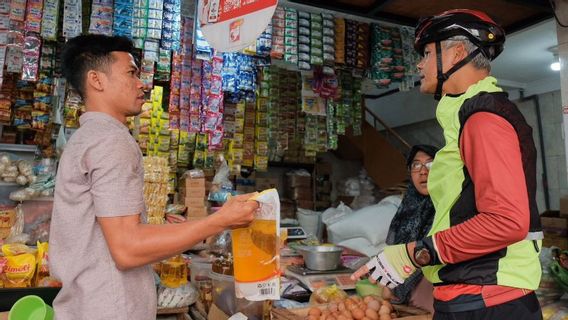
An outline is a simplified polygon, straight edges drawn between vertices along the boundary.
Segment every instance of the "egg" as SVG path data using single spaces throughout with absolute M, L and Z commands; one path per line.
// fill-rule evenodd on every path
M 365 316 L 371 319 L 372 320 L 377 320 L 379 319 L 379 315 L 378 315 L 376 310 L 371 309 L 367 309 L 365 312 Z
M 389 289 L 385 287 L 382 292 L 382 298 L 385 300 L 391 300 L 393 296 L 392 291 Z
M 352 310 L 356 309 L 361 307 L 357 304 L 354 303 L 350 305 L 346 308 L 350 311 L 354 311 Z
M 382 316 L 383 315 L 388 315 L 390 316 L 391 311 L 389 307 L 386 305 L 382 305 L 379 310 L 378 313 L 378 314 Z
M 318 316 L 310 315 L 309 315 L 307 319 L 310 320 L 319 320 L 319 317 Z
M 371 299 L 373 301 L 368 302 L 367 307 L 369 309 L 371 309 L 375 311 L 379 311 L 381 305 L 377 300 Z
M 328 306 L 328 310 L 331 312 L 336 312 L 338 309 L 338 304 L 334 303 L 330 303 Z
M 347 310 L 344 310 L 342 313 L 343 316 L 348 319 L 353 319 L 353 317 L 351 312 Z
M 346 306 L 345 306 L 344 302 L 340 302 L 338 305 L 338 309 L 339 311 L 343 311 L 346 310 Z
M 388 314 L 384 314 L 380 316 L 379 320 L 392 320 L 391 316 Z
M 369 302 L 374 301 L 373 297 L 371 296 L 365 296 L 363 299 L 364 302 L 368 304 Z
M 308 315 L 311 316 L 315 316 L 319 317 L 322 313 L 322 311 L 317 307 L 313 307 L 308 311 Z
M 359 308 L 356 308 L 352 310 L 352 315 L 354 319 L 362 319 L 365 315 L 365 311 Z

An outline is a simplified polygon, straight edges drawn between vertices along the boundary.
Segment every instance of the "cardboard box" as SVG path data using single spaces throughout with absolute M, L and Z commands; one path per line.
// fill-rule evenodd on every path
M 544 232 L 549 235 L 568 236 L 568 218 L 560 217 L 559 212 L 557 211 L 546 211 L 541 216 L 541 224 Z
M 311 188 L 298 187 L 291 190 L 290 191 L 290 197 L 294 200 L 313 200 L 313 192 Z
M 253 186 L 237 185 L 236 190 L 237 191 L 241 193 L 251 193 L 257 191 L 256 187 Z
M 205 216 L 190 216 L 186 217 L 186 220 L 190 222 L 193 222 L 203 220 L 207 217 Z
M 312 177 L 310 176 L 289 175 L 288 175 L 287 178 L 288 183 L 288 187 L 294 188 L 301 187 L 310 187 L 312 182 Z
M 200 178 L 196 179 L 186 178 L 185 181 L 185 185 L 186 189 L 196 189 L 200 188 L 205 189 L 205 184 L 206 180 L 204 178 Z
M 327 209 L 331 207 L 331 201 L 316 201 L 315 206 L 316 206 L 316 210 L 323 210 Z
M 320 201 L 324 201 L 329 202 L 331 201 L 331 196 L 329 194 L 317 193 L 316 194 L 316 199 Z
M 316 163 L 316 174 L 319 176 L 327 175 L 331 175 L 333 170 L 332 168 L 332 164 L 326 162 Z
M 313 201 L 299 200 L 295 202 L 298 208 L 300 208 L 312 210 L 314 209 L 314 203 Z
M 186 197 L 184 201 L 185 206 L 188 207 L 204 207 L 206 206 L 204 197 Z
M 327 309 L 328 304 L 319 304 L 317 305 L 311 305 L 307 307 L 299 308 L 290 308 L 286 309 L 282 308 L 277 308 L 273 307 L 271 310 L 271 320 L 300 320 L 307 319 L 309 310 L 315 306 L 323 310 Z M 431 320 L 433 317 L 433 315 L 421 309 L 409 306 L 393 304 L 392 306 L 396 311 L 398 315 L 397 320 Z M 223 320 L 221 319 L 210 319 L 213 320 Z
M 564 195 L 560 197 L 560 207 L 559 205 L 560 216 L 564 217 L 568 217 L 568 195 Z
M 201 198 L 205 199 L 206 195 L 206 190 L 203 188 L 192 188 L 188 189 L 185 189 L 182 196 L 184 197 L 182 198 Z
M 564 249 L 568 249 L 568 237 L 564 236 L 560 236 L 555 234 L 548 234 L 545 232 L 544 238 L 542 243 L 543 247 L 553 247 L 551 246 L 558 247 L 564 250 Z
M 323 181 L 316 184 L 316 191 L 319 193 L 327 193 L 327 194 L 331 193 L 332 187 L 332 185 L 330 181 Z
M 203 206 L 204 207 L 188 207 L 187 210 L 187 217 L 206 217 L 208 214 L 207 208 Z
M 274 188 L 278 189 L 279 183 L 279 179 L 277 178 L 256 178 L 256 183 L 255 183 L 257 191 L 258 190 L 264 190 Z

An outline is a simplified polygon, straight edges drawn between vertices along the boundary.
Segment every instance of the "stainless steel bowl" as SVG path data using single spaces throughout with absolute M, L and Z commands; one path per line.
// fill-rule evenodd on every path
M 296 249 L 302 254 L 305 264 L 308 269 L 320 271 L 325 271 L 337 269 L 340 263 L 340 259 L 343 248 L 336 246 L 329 246 L 322 245 L 318 246 L 301 246 Z

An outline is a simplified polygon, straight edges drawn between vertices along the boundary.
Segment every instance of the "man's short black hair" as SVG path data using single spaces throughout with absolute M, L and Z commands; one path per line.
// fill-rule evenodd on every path
M 81 35 L 71 39 L 65 44 L 62 54 L 62 74 L 83 99 L 85 98 L 85 78 L 88 70 L 107 71 L 113 61 L 111 54 L 112 51 L 125 52 L 133 54 L 134 48 L 132 41 L 129 38 L 121 36 L 109 36 L 103 35 L 90 34 L 86 35 Z

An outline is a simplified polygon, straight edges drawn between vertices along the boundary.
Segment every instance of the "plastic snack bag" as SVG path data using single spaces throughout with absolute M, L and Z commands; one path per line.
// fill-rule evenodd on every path
M 279 241 L 280 231 L 280 200 L 276 189 L 267 189 L 251 199 L 259 202 L 259 209 L 250 227 L 232 230 L 232 244 L 234 259 L 235 292 L 237 298 L 244 298 L 250 301 L 275 300 L 280 299 Z

